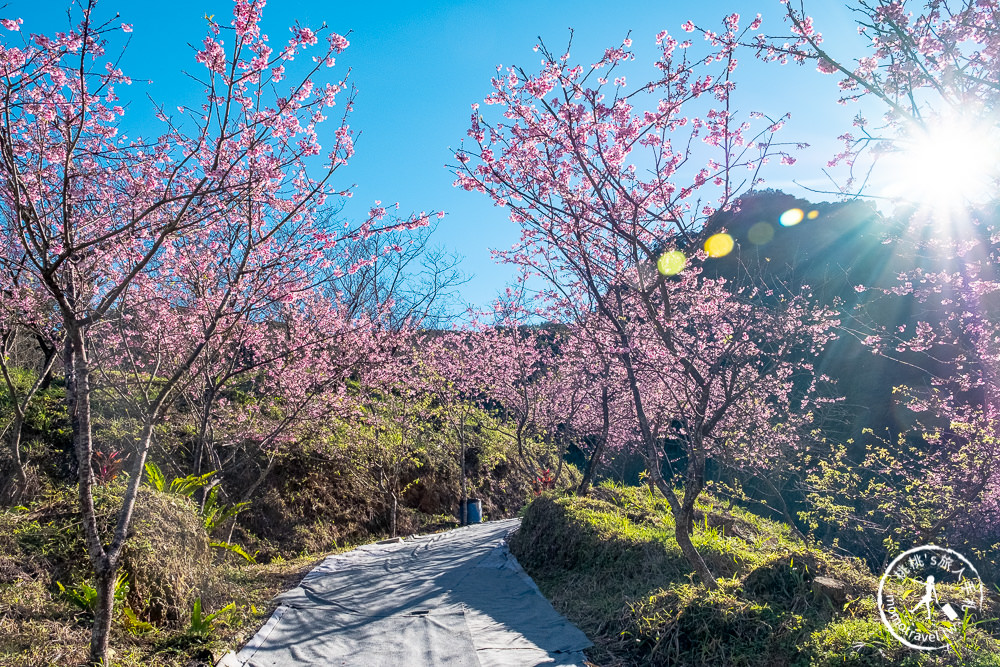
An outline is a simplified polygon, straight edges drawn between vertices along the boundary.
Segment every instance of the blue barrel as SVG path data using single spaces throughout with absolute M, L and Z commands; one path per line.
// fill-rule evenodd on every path
M 468 499 L 466 507 L 466 518 L 468 524 L 478 523 L 482 522 L 482 504 L 480 499 Z

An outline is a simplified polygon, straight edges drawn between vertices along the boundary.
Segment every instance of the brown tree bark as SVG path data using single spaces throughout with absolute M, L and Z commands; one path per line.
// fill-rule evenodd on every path
M 577 495 L 586 496 L 589 492 L 590 486 L 592 485 L 596 470 L 599 464 L 608 440 L 610 428 L 609 391 L 607 385 L 602 388 L 602 432 L 595 447 L 595 449 L 588 461 L 587 467 L 583 478 L 577 490 Z

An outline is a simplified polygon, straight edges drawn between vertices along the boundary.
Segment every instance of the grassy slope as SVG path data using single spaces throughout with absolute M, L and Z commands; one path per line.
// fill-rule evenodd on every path
M 699 666 L 790 667 L 846 665 L 1000 665 L 1000 643 L 981 629 L 969 629 L 957 650 L 930 654 L 908 650 L 890 636 L 879 622 L 874 599 L 879 580 L 862 563 L 838 558 L 796 539 L 787 526 L 732 508 L 703 504 L 693 540 L 720 581 L 720 589 L 710 592 L 695 582 L 673 536 L 673 523 L 664 500 L 652 497 L 647 489 L 602 485 L 588 498 L 542 496 L 526 510 L 522 527 L 512 540 L 512 550 L 554 605 L 596 642 L 590 658 L 604 666 L 641 664 Z M 821 574 L 847 583 L 848 603 L 838 606 L 811 591 L 811 580 Z
M 25 508 L 0 511 L 0 666 L 29 667 L 78 665 L 86 659 L 92 615 L 71 603 L 59 590 L 57 581 L 69 587 L 88 579 L 87 558 L 72 498 L 65 493 Z M 148 541 L 146 559 L 154 559 L 165 570 L 149 575 L 152 580 L 179 578 L 196 571 L 206 576 L 198 594 L 206 615 L 224 608 L 231 602 L 234 606 L 215 619 L 209 632 L 192 632 L 189 601 L 183 618 L 171 623 L 157 623 L 155 627 L 134 625 L 119 612 L 112 629 L 113 665 L 125 667 L 170 667 L 211 665 L 227 650 L 244 644 L 272 613 L 276 594 L 295 586 L 323 555 L 305 555 L 289 560 L 278 558 L 267 564 L 252 564 L 218 550 L 200 556 L 201 563 L 184 562 L 185 553 L 193 561 L 194 555 L 157 536 L 133 540 L 137 545 Z M 186 513 L 199 526 L 200 518 L 184 506 L 188 500 L 161 494 L 158 509 L 164 509 L 163 503 L 178 504 L 178 513 L 160 527 L 168 528 Z
M 235 602 L 235 609 L 218 619 L 209 637 L 194 636 L 183 628 L 158 630 L 138 635 L 127 633 L 120 622 L 114 624 L 112 644 L 114 664 L 123 667 L 172 667 L 213 664 L 223 653 L 248 641 L 273 610 L 275 595 L 294 586 L 320 560 L 314 556 L 277 563 L 224 568 L 221 574 L 220 591 L 204 599 L 206 613 L 219 609 L 229 602 Z M 79 665 L 85 660 L 89 639 L 90 617 L 52 592 L 46 580 L 25 578 L 11 584 L 0 584 L 0 664 L 11 667 L 29 667 Z

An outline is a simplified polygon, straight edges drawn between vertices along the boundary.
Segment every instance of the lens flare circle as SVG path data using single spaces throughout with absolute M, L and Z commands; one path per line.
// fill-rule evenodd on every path
M 755 245 L 764 245 L 770 242 L 774 238 L 775 231 L 772 225 L 764 221 L 759 221 L 750 227 L 748 231 L 748 240 Z
M 673 276 L 678 274 L 685 268 L 687 260 L 685 254 L 678 250 L 674 250 L 664 253 L 657 262 L 657 268 L 660 273 L 665 276 Z
M 733 250 L 735 243 L 732 236 L 727 233 L 719 233 L 711 236 L 705 241 L 704 248 L 706 252 L 710 257 L 719 258 L 728 254 Z
M 801 208 L 793 208 L 783 212 L 779 218 L 780 226 L 789 227 L 799 224 L 804 219 L 805 214 Z

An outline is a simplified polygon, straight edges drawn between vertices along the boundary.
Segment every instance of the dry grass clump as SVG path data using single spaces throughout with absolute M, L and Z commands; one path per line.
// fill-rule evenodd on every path
M 177 626 L 187 621 L 195 600 L 206 586 L 212 573 L 213 556 L 202 520 L 194 503 L 188 498 L 178 494 L 162 493 L 142 487 L 137 501 L 129 538 L 122 553 L 121 570 L 126 573 L 129 583 L 128 604 L 140 618 L 157 625 L 169 624 Z
M 294 586 L 317 561 L 317 556 L 252 565 L 211 548 L 195 504 L 184 496 L 142 489 L 122 563 L 129 591 L 123 605 L 119 603 L 112 629 L 112 660 L 116 667 L 189 667 L 212 664 L 228 650 L 246 642 L 274 610 L 273 597 Z M 72 491 L 67 489 L 23 508 L 0 510 L 0 664 L 5 667 L 80 666 L 86 658 L 93 616 L 60 591 L 57 581 L 69 590 L 90 582 L 88 562 Z M 188 623 L 195 598 L 200 598 L 206 615 L 232 605 L 231 610 L 215 619 L 210 633 L 193 633 Z M 120 502 L 122 486 L 111 484 L 99 488 L 97 505 L 104 531 L 109 529 L 113 502 Z M 134 621 L 123 611 L 127 609 L 140 623 Z

